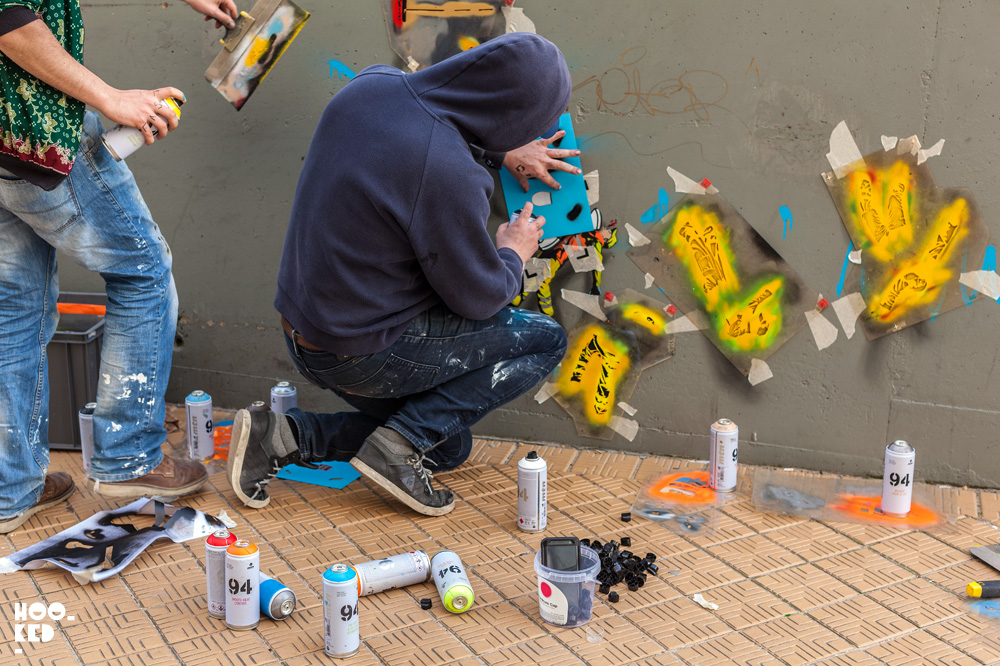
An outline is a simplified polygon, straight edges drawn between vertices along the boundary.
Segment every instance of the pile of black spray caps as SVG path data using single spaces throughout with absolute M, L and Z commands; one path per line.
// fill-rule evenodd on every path
M 631 537 L 621 537 L 621 542 L 617 541 L 602 542 L 596 539 L 580 539 L 581 544 L 594 550 L 600 556 L 601 568 L 596 580 L 600 583 L 599 592 L 608 595 L 608 602 L 616 603 L 619 599 L 619 593 L 610 589 L 624 582 L 630 591 L 636 591 L 645 584 L 648 574 L 656 575 L 659 567 L 655 563 L 657 556 L 651 552 L 642 557 L 627 549 L 631 547 Z

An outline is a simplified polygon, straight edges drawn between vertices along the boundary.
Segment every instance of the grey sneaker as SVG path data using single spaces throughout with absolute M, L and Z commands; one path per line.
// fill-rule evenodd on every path
M 430 516 L 440 516 L 451 512 L 455 505 L 453 493 L 446 489 L 433 490 L 431 483 L 431 473 L 423 467 L 424 456 L 414 448 L 409 454 L 394 453 L 391 449 L 398 448 L 398 444 L 389 440 L 403 437 L 394 431 L 381 427 L 368 437 L 360 450 L 349 462 L 353 467 L 418 513 Z
M 271 412 L 250 412 L 244 409 L 238 411 L 234 418 L 230 447 L 227 463 L 227 477 L 235 493 L 244 504 L 252 508 L 264 508 L 271 500 L 266 487 L 269 482 L 282 468 L 299 460 L 300 454 L 287 417 Z

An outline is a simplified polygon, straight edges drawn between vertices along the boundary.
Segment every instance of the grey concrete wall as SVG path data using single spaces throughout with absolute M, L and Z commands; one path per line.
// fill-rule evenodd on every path
M 995 47 L 1000 4 L 991 0 L 913 0 L 907 3 L 834 0 L 830 2 L 705 0 L 694 2 L 563 0 L 518 0 L 542 33 L 562 47 L 577 84 L 621 66 L 629 73 L 632 90 L 605 78 L 604 102 L 674 80 L 690 87 L 688 98 L 654 110 L 633 95 L 617 106 L 600 107 L 594 84 L 577 88 L 570 103 L 583 144 L 585 170 L 600 169 L 600 206 L 606 218 L 635 223 L 669 181 L 668 164 L 697 180 L 707 176 L 812 287 L 832 298 L 849 240 L 822 180 L 830 131 L 843 118 L 854 132 L 863 154 L 879 148 L 879 135 L 919 136 L 925 146 L 946 137 L 945 151 L 930 162 L 939 185 L 971 187 L 992 232 L 1000 230 L 997 176 L 1000 50 Z M 342 404 L 294 375 L 271 304 L 282 242 L 299 169 L 320 111 L 344 83 L 330 76 L 328 61 L 335 58 L 356 69 L 375 63 L 396 64 L 376 0 L 301 0 L 314 17 L 260 89 L 238 113 L 203 81 L 203 72 L 219 49 L 215 35 L 182 3 L 107 1 L 86 4 L 87 63 L 116 87 L 179 86 L 188 96 L 180 131 L 158 146 L 145 148 L 128 160 L 174 252 L 181 316 L 169 398 L 178 402 L 194 387 L 210 391 L 218 405 L 238 407 L 262 397 L 278 378 L 297 382 L 303 408 L 336 411 Z M 998 448 L 997 304 L 980 297 L 973 305 L 870 343 L 859 333 L 819 353 L 808 329 L 799 333 L 768 360 L 776 377 L 754 388 L 697 332 L 677 336 L 677 357 L 643 375 L 632 399 L 642 430 L 631 444 L 617 436 L 610 444 L 579 438 L 569 418 L 552 401 L 540 406 L 528 396 L 484 419 L 477 434 L 705 457 L 709 425 L 718 415 L 731 417 L 742 427 L 742 461 L 864 474 L 880 473 L 883 446 L 898 437 L 916 445 L 918 478 L 990 486 L 1000 485 Z M 626 256 L 624 241 L 607 261 L 607 288 L 642 287 L 642 275 Z M 66 290 L 100 289 L 100 280 L 64 263 L 62 282 Z M 794 228 L 783 241 L 780 204 L 794 212 Z M 578 317 L 568 305 L 559 313 L 569 325 Z

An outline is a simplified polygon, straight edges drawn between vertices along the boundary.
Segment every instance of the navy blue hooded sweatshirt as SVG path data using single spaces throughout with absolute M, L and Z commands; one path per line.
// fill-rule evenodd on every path
M 411 75 L 381 64 L 364 69 L 331 100 L 320 119 L 299 179 L 279 271 L 275 306 L 306 340 L 335 354 L 354 355 L 374 353 L 390 347 L 414 317 L 441 302 L 460 316 L 476 320 L 488 319 L 511 301 L 521 288 L 522 261 L 511 248 L 497 249 L 487 228 L 494 178 L 473 158 L 470 143 L 492 152 L 506 152 L 526 144 L 555 124 L 569 102 L 571 82 L 563 56 L 553 44 L 536 34 L 512 33 L 495 39 Z

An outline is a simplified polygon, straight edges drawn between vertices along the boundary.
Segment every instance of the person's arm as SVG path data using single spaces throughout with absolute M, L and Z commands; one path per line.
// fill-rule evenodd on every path
M 67 53 L 43 21 L 36 20 L 0 36 L 0 51 L 27 72 L 56 89 L 99 110 L 111 121 L 138 128 L 143 132 L 147 144 L 154 140 L 149 123 L 157 128 L 161 138 L 177 125 L 177 117 L 162 102 L 167 96 L 185 100 L 183 92 L 175 88 L 166 87 L 155 90 L 119 90 L 110 86 Z

